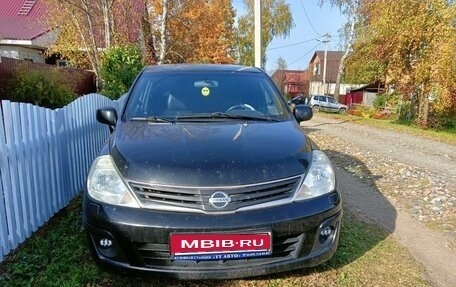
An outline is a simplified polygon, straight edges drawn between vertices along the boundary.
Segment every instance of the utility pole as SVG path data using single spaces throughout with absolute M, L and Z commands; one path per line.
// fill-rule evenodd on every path
M 261 0 L 255 0 L 254 3 L 254 34 L 255 38 L 254 43 L 255 67 L 262 68 L 262 60 L 261 41 L 262 37 L 261 32 Z
M 321 39 L 316 39 L 319 41 L 323 43 L 324 43 L 325 47 L 324 54 L 324 59 L 323 76 L 322 80 L 323 84 L 323 94 L 327 95 L 326 81 L 326 77 L 327 59 L 327 43 L 331 41 L 330 40 L 331 36 L 327 33 L 321 37 L 323 38 Z

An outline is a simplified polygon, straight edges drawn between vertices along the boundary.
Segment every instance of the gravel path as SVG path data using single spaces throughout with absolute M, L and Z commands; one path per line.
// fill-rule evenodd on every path
M 351 122 L 326 118 L 316 114 L 311 121 L 301 124 L 320 147 L 328 153 L 336 167 L 340 186 L 344 195 L 346 208 L 380 224 L 393 233 L 426 268 L 429 278 L 438 286 L 456 286 L 456 273 L 454 268 L 456 261 L 456 146 L 393 131 L 364 126 Z

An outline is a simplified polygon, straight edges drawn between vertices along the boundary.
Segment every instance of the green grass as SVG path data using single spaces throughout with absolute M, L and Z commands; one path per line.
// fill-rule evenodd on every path
M 55 216 L 44 226 L 0 264 L 0 286 L 146 286 L 268 286 L 431 286 L 428 282 L 423 279 L 423 268 L 413 260 L 412 256 L 390 235 L 380 227 L 363 222 L 345 211 L 339 247 L 333 259 L 317 267 L 247 280 L 203 281 L 181 281 L 142 276 L 121 276 L 117 274 L 108 273 L 98 268 L 92 261 L 86 244 L 84 231 L 81 222 L 81 199 L 79 195 L 70 205 Z
M 384 120 L 368 118 L 354 116 L 349 114 L 332 114 L 320 112 L 318 115 L 335 119 L 348 121 L 353 122 L 359 124 L 402 132 L 426 138 L 433 139 L 451 144 L 456 144 L 456 128 L 450 129 L 439 129 L 441 130 L 423 129 L 408 122 L 401 122 L 394 120 L 384 119 Z

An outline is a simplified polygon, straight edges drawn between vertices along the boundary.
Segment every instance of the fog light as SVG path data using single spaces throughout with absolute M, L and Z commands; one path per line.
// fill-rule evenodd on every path
M 334 228 L 330 226 L 326 226 L 320 230 L 320 234 L 319 239 L 320 244 L 324 243 L 327 239 L 331 237 L 334 232 Z
M 97 248 L 102 255 L 109 258 L 113 258 L 117 256 L 118 254 L 118 246 L 114 239 L 113 238 L 102 236 L 104 237 L 98 237 L 95 242 L 97 242 Z
M 328 226 L 324 228 L 320 231 L 320 235 L 325 237 L 329 237 L 333 231 L 332 227 Z
M 112 241 L 110 239 L 104 238 L 102 239 L 101 239 L 99 243 L 101 247 L 108 248 L 106 247 L 111 247 L 112 245 Z

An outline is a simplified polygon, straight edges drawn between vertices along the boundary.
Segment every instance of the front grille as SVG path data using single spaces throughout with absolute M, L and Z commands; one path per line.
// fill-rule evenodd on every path
M 241 265 L 245 265 L 252 266 L 275 262 L 293 258 L 297 258 L 300 247 L 304 241 L 305 233 L 300 234 L 286 235 L 280 236 L 274 235 L 272 241 L 273 243 L 272 254 L 266 257 L 250 258 L 230 260 L 221 260 L 199 261 L 194 260 L 174 261 L 171 256 L 169 246 L 168 244 L 147 243 L 135 243 L 136 249 L 143 264 L 148 268 L 174 268 L 172 267 L 179 268 L 183 267 L 196 269 L 209 267 L 212 268 L 221 268 L 238 267 Z
M 163 206 L 180 208 L 207 211 L 233 211 L 241 208 L 259 204 L 272 202 L 289 198 L 293 196 L 301 179 L 301 175 L 289 178 L 270 182 L 246 185 L 239 186 L 217 187 L 205 188 L 207 187 L 187 187 L 165 186 L 134 182 L 129 183 L 132 189 L 144 207 L 153 206 L 157 209 L 156 205 Z M 214 207 L 209 203 L 209 199 L 213 193 L 221 190 L 230 196 L 231 202 L 221 210 Z

